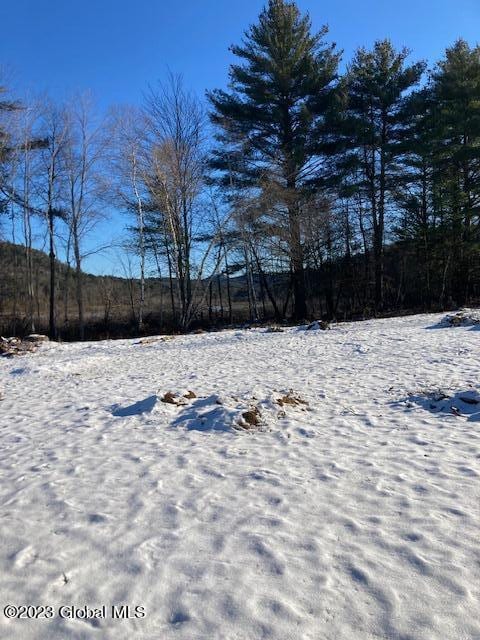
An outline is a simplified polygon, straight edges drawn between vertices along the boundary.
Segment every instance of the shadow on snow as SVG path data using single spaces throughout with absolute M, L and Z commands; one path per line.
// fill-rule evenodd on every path
M 408 403 L 409 405 L 414 404 L 432 413 L 447 415 L 454 415 L 465 418 L 470 422 L 480 422 L 480 394 L 472 389 L 462 392 L 458 392 L 453 395 L 448 395 L 441 392 L 433 392 L 422 395 L 418 394 L 409 396 L 404 402 Z
M 188 406 L 183 409 L 180 414 L 172 423 L 173 427 L 182 426 L 188 430 L 205 431 L 221 431 L 226 432 L 231 431 L 235 420 L 234 412 L 219 404 L 218 396 L 213 395 L 206 398 L 198 399 Z
M 120 407 L 117 405 L 112 406 L 112 415 L 115 417 L 128 417 L 140 415 L 147 413 L 151 413 L 155 407 L 158 399 L 159 398 L 155 395 L 133 404 L 126 407 Z

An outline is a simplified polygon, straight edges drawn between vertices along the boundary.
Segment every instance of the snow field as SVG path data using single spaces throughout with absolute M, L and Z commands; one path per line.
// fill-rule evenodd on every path
M 477 327 L 443 327 L 438 314 L 340 325 L 329 332 L 308 332 L 296 329 L 269 334 L 262 329 L 190 336 L 143 344 L 133 341 L 44 346 L 35 354 L 0 362 L 0 525 L 0 603 L 9 604 L 98 606 L 116 604 L 144 605 L 147 616 L 138 620 L 7 620 L 0 611 L 0 637 L 18 639 L 279 640 L 467 640 L 480 638 L 480 407 L 461 398 L 477 399 L 479 390 L 480 332 Z M 258 429 L 239 429 L 244 412 L 258 406 L 262 421 Z M 160 401 L 167 391 L 183 396 L 190 390 L 196 395 L 178 406 Z M 279 406 L 278 400 L 290 391 L 309 404 Z

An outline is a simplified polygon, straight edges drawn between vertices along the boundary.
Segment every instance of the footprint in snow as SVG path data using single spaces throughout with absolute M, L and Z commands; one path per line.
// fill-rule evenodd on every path
M 23 568 L 32 564 L 36 561 L 38 557 L 38 553 L 33 545 L 28 545 L 13 555 L 12 559 L 15 567 L 19 568 Z
M 95 514 L 89 514 L 88 517 L 88 521 L 92 524 L 101 524 L 105 522 L 106 522 L 107 518 L 103 515 L 94 513 Z
M 171 613 L 173 614 L 171 615 L 169 620 L 170 624 L 174 625 L 175 626 L 179 626 L 190 621 L 190 617 L 187 612 L 186 612 L 182 610 L 178 610 Z

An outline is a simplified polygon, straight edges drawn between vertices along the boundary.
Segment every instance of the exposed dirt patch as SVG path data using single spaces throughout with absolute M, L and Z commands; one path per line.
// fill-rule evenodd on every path
M 294 394 L 293 390 L 275 401 L 282 407 L 287 406 L 308 406 L 308 402 L 299 396 Z
M 242 414 L 242 419 L 245 424 L 240 423 L 240 427 L 247 429 L 251 429 L 260 426 L 261 422 L 261 415 L 258 407 L 254 407 L 247 411 Z
M 146 346 L 154 344 L 161 343 L 169 342 L 173 340 L 174 340 L 174 336 L 161 336 L 157 337 L 148 337 L 140 339 L 136 344 L 140 346 Z
M 40 345 L 49 341 L 48 337 L 43 335 L 32 334 L 23 339 L 14 337 L 8 338 L 0 337 L 0 356 L 7 357 L 21 356 L 36 351 Z
M 197 395 L 192 391 L 190 390 L 183 394 L 183 395 L 171 392 L 165 393 L 161 398 L 161 402 L 172 405 L 177 406 L 182 406 L 186 405 L 188 400 L 193 400 L 197 398 Z
M 177 406 L 182 403 L 181 402 L 177 395 L 171 392 L 168 392 L 164 394 L 165 395 L 161 398 L 161 402 Z

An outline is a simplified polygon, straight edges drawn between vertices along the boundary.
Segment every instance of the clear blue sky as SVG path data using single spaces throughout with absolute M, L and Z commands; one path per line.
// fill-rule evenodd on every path
M 163 77 L 168 69 L 183 75 L 186 85 L 202 96 L 206 88 L 225 86 L 230 60 L 229 45 L 239 41 L 245 28 L 255 20 L 263 5 L 263 0 L 182 0 L 178 2 L 163 0 L 0 0 L 2 29 L 0 41 L 0 66 L 6 66 L 17 91 L 47 92 L 58 98 L 78 90 L 92 89 L 102 107 L 115 103 L 134 103 L 139 101 L 147 84 Z M 358 45 L 371 45 L 375 39 L 390 37 L 397 46 L 405 45 L 413 50 L 413 57 L 434 62 L 455 39 L 461 36 L 474 45 L 480 38 L 480 0 L 298 0 L 301 9 L 309 11 L 315 28 L 328 23 L 331 37 L 344 51 L 346 61 Z M 90 268 L 102 271 L 101 259 L 96 257 Z M 117 229 L 123 224 L 119 219 Z
M 18 86 L 51 91 L 54 95 L 79 89 L 93 88 L 102 104 L 137 101 L 146 84 L 164 75 L 166 67 L 184 75 L 187 84 L 199 92 L 225 83 L 230 56 L 227 47 L 240 39 L 245 28 L 255 20 L 263 5 L 262 0 L 83 0 L 2 0 L 1 18 L 0 61 L 13 69 L 15 82 Z M 389 36 L 397 45 L 404 44 L 413 49 L 415 56 L 433 61 L 441 55 L 445 47 L 461 35 L 471 42 L 480 39 L 480 0 L 298 0 L 299 7 L 310 12 L 315 28 L 325 23 L 329 25 L 331 39 L 344 49 L 347 58 L 358 45 L 369 45 L 376 39 Z

